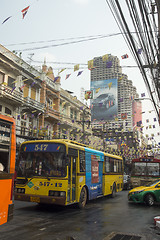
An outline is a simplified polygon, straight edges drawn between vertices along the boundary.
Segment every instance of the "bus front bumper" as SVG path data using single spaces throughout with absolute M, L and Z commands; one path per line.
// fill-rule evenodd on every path
M 65 205 L 66 201 L 66 198 L 64 197 L 59 197 L 43 196 L 29 195 L 27 194 L 15 193 L 14 198 L 16 200 L 29 202 L 33 202 L 45 204 L 52 204 L 61 205 Z

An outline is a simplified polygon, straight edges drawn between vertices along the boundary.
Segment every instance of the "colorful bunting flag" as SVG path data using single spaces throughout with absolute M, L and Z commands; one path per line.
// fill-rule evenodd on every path
M 85 91 L 85 98 L 86 100 L 91 99 L 93 99 L 93 91 L 91 90 L 87 90 L 89 91 Z
M 112 67 L 112 61 L 108 61 L 106 65 L 107 69 L 108 68 Z
M 36 77 L 33 78 L 35 79 L 40 79 L 40 76 L 36 76 Z
M 20 12 L 22 12 L 23 20 L 24 18 L 27 13 L 30 6 L 29 6 L 25 8 Z
M 78 64 L 74 66 L 74 71 L 80 70 L 79 69 L 79 64 Z
M 67 69 L 65 68 L 61 69 L 58 73 L 59 74 L 63 72 L 63 71 Z
M 67 77 L 68 79 L 71 74 L 67 74 L 65 79 L 66 81 Z
M 59 76 L 54 78 L 54 82 L 56 82 L 59 78 Z
M 28 80 L 28 78 L 27 78 L 21 81 L 23 81 L 24 82 Z
M 12 94 L 14 90 L 15 90 L 16 86 L 14 86 L 11 91 Z
M 100 89 L 101 88 L 97 88 L 96 91 L 96 93 L 98 93 Z
M 137 53 L 140 54 L 142 53 L 142 48 L 140 49 L 138 49 Z
M 64 106 L 66 103 L 67 102 L 63 102 L 62 105 L 63 108 Z
M 109 60 L 108 59 L 108 54 L 107 54 L 103 56 L 102 55 L 102 60 L 105 61 Z
M 129 57 L 126 53 L 125 55 L 120 56 L 123 58 L 121 59 L 125 59 Z
M 10 16 L 6 18 L 2 23 L 3 24 L 11 18 L 13 16 Z
M 121 119 L 123 120 L 127 119 L 127 113 L 121 113 Z
M 31 87 L 33 87 L 35 83 L 36 82 L 32 82 L 31 85 Z
M 81 75 L 83 71 L 79 71 L 77 75 L 77 76 Z
M 88 69 L 90 70 L 94 69 L 94 65 L 93 60 L 89 60 L 91 61 L 88 61 Z
M 123 76 L 121 76 L 121 78 L 120 76 L 118 80 L 122 80 L 123 78 Z

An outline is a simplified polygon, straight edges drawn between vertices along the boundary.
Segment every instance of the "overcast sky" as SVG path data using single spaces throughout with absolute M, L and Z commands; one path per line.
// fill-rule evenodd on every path
M 10 50 L 20 50 L 17 52 L 22 52 L 22 57 L 25 61 L 29 61 L 30 54 L 34 54 L 32 58 L 31 64 L 41 66 L 45 58 L 48 66 L 52 66 L 55 76 L 57 76 L 59 70 L 67 66 L 67 68 L 61 75 L 61 87 L 68 90 L 73 91 L 76 96 L 80 99 L 80 90 L 82 87 L 86 90 L 90 90 L 90 72 L 85 64 L 90 60 L 96 57 L 102 56 L 106 54 L 111 54 L 119 58 L 123 73 L 128 75 L 128 79 L 133 81 L 133 85 L 136 87 L 139 94 L 146 92 L 147 93 L 144 83 L 138 68 L 128 67 L 126 66 L 135 66 L 136 64 L 128 48 L 124 39 L 121 35 L 114 36 L 120 32 L 117 25 L 105 0 L 13 0 L 1 0 L 0 17 L 0 43 Z M 73 65 L 66 65 L 65 62 L 70 63 L 80 64 L 80 69 L 84 72 L 79 76 L 77 78 L 77 72 L 74 72 Z M 149 100 L 147 103 L 143 103 L 146 110 L 146 112 L 152 108 Z M 30 6 L 23 20 L 21 11 L 28 6 Z M 77 43 L 72 43 L 70 42 L 89 39 L 91 35 L 94 36 L 95 40 L 89 40 Z M 128 54 L 129 58 L 122 60 L 121 55 Z M 153 119 L 154 115 L 149 117 L 147 113 L 146 117 L 143 116 L 145 123 L 145 118 Z M 3 20 L 11 16 L 4 24 L 2 24 Z M 65 80 L 66 74 L 71 74 L 69 78 Z M 154 131 L 160 132 L 158 125 Z M 56 46 L 63 43 L 69 43 L 66 45 Z M 98 39 L 99 35 L 107 37 Z M 58 62 L 61 64 L 55 64 L 50 62 Z M 45 47 L 46 48 L 36 49 L 38 47 Z M 43 41 L 43 43 L 38 43 L 39 41 Z M 32 50 L 25 50 L 29 48 Z

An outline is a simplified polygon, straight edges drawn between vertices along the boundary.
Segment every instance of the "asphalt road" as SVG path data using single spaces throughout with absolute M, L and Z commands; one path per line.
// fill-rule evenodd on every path
M 17 201 L 15 203 L 14 218 L 9 222 L 1 226 L 0 227 L 0 240 L 68 240 L 73 238 L 75 240 L 102 240 L 107 236 L 113 232 L 117 233 L 120 232 L 126 234 L 138 234 L 142 236 L 142 239 L 151 240 L 156 240 L 160 239 L 160 230 L 154 227 L 154 217 L 160 215 L 160 204 L 152 207 L 148 207 L 144 205 L 130 204 L 128 203 L 127 198 L 128 191 L 122 191 L 113 199 L 107 196 L 107 197 L 102 198 L 89 202 L 84 210 L 80 210 L 75 206 L 64 207 L 50 206 L 41 207 L 34 203 L 28 203 Z

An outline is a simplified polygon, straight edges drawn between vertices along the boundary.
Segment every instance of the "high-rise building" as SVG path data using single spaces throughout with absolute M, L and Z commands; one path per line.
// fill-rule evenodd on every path
M 101 126 L 104 122 L 107 128 L 116 129 L 123 127 L 123 131 L 133 131 L 135 126 L 134 127 L 135 121 L 134 121 L 136 114 L 140 115 L 137 118 L 139 122 L 142 120 L 142 116 L 140 112 L 135 112 L 133 106 L 134 99 L 139 97 L 135 87 L 133 85 L 132 81 L 128 79 L 127 75 L 122 73 L 122 69 L 118 57 L 114 56 L 113 57 L 110 53 L 100 57 L 95 57 L 93 60 L 93 65 L 91 71 L 91 88 L 93 91 L 93 99 L 91 103 L 92 116 L 93 126 L 97 128 Z

